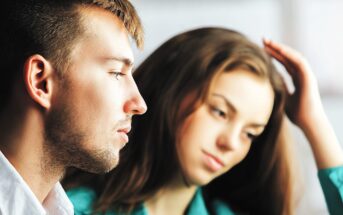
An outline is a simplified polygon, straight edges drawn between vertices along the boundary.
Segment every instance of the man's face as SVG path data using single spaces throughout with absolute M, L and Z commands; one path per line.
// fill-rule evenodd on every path
M 47 116 L 46 128 L 47 148 L 63 165 L 72 166 L 91 172 L 107 172 L 116 166 L 119 160 L 119 152 L 128 141 L 127 133 L 130 129 L 132 116 L 136 114 L 142 114 L 147 110 L 146 105 L 137 88 L 132 76 L 132 68 L 133 56 L 127 32 L 120 20 L 111 13 L 101 9 L 94 8 L 80 9 L 83 16 L 82 22 L 86 29 L 72 51 L 70 64 L 62 80 L 57 80 L 54 89 L 51 109 Z

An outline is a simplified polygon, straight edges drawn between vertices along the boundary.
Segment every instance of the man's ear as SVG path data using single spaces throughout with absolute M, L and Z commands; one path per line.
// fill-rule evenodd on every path
M 30 97 L 38 104 L 45 109 L 50 108 L 51 104 L 52 92 L 53 74 L 54 70 L 50 62 L 40 55 L 36 54 L 29 57 L 26 61 L 24 65 L 24 69 L 23 73 L 26 89 Z

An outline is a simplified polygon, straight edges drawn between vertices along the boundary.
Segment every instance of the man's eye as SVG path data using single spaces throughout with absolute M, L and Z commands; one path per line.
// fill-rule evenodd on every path
M 110 75 L 114 76 L 118 81 L 120 79 L 118 78 L 125 75 L 125 74 L 121 72 L 110 72 Z

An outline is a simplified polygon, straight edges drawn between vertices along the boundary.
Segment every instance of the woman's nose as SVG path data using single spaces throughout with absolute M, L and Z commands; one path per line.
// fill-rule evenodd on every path
M 217 141 L 217 147 L 222 150 L 224 151 L 228 151 L 237 149 L 238 148 L 240 144 L 239 137 L 239 132 L 237 128 L 236 129 L 232 127 L 228 129 L 223 129 L 223 130 L 219 135 Z

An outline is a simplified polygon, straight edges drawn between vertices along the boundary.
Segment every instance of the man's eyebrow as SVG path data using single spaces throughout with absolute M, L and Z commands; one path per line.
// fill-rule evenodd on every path
M 237 109 L 234 104 L 231 103 L 229 99 L 224 96 L 224 95 L 216 93 L 211 94 L 216 97 L 218 97 L 224 100 L 224 101 L 228 107 L 230 109 L 235 113 L 237 113 Z M 260 123 L 255 123 L 248 125 L 251 127 L 257 128 L 264 127 L 262 128 L 266 127 L 266 124 Z
M 127 66 L 129 67 L 133 67 L 134 63 L 133 60 L 129 59 L 131 58 L 121 57 L 106 57 L 105 60 L 108 61 L 118 61 L 123 63 Z

